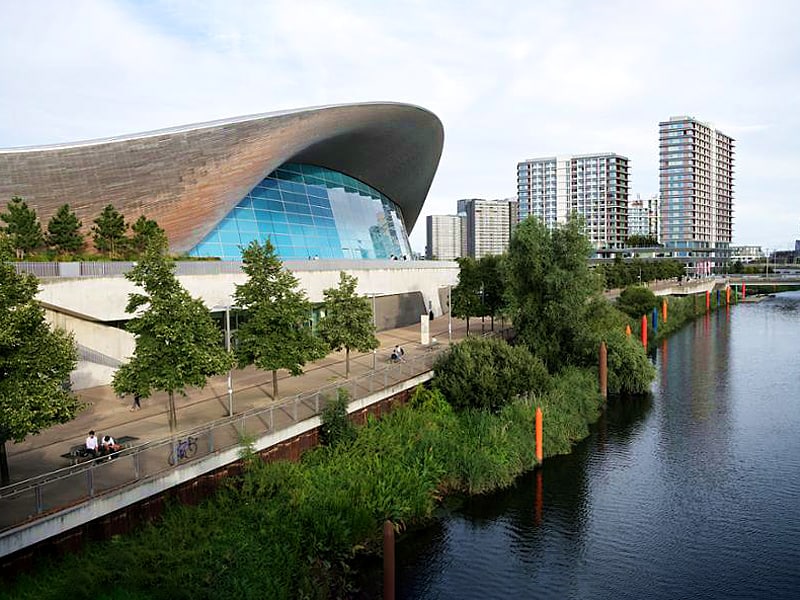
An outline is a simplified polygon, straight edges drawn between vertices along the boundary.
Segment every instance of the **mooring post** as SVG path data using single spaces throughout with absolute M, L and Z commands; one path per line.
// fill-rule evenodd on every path
M 607 399 L 607 348 L 605 342 L 601 340 L 599 352 L 599 380 L 601 396 L 603 397 L 604 401 Z
M 710 309 L 710 290 L 706 290 L 706 311 L 707 313 Z
M 535 416 L 535 450 L 537 462 L 541 465 L 543 462 L 543 449 L 542 438 L 543 434 L 542 413 L 541 408 L 537 406 Z
M 652 311 L 652 325 L 654 330 L 654 334 L 657 334 L 658 330 L 659 311 L 658 311 L 656 307 L 654 307 Z
M 632 333 L 630 325 L 626 325 L 625 331 L 626 337 L 630 337 Z
M 641 341 L 644 348 L 647 349 L 647 332 L 648 324 L 646 315 L 642 315 L 641 324 Z
M 663 322 L 666 323 L 667 321 L 668 311 L 666 298 L 662 302 L 662 304 Z
M 743 301 L 746 297 L 746 285 L 743 281 L 742 286 L 742 292 L 741 297 Z
M 395 551 L 394 528 L 391 521 L 385 520 L 383 528 L 383 559 L 384 575 L 383 596 L 384 600 L 394 600 L 395 596 Z
M 729 285 L 726 285 L 726 305 L 730 305 L 730 301 L 731 289 Z

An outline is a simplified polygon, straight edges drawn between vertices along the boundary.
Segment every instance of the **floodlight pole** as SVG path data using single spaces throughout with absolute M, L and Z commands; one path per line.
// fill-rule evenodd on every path
M 230 354 L 231 346 L 230 314 L 230 306 L 225 306 L 225 343 L 226 351 Z M 233 399 L 232 376 L 232 369 L 229 369 L 227 380 L 228 402 L 228 416 L 233 416 Z

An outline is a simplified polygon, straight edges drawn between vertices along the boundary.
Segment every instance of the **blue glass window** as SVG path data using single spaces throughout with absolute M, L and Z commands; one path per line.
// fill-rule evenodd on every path
M 283 259 L 330 258 L 385 258 L 410 256 L 411 251 L 400 208 L 382 193 L 347 175 L 314 165 L 287 163 L 278 168 L 250 191 L 244 198 L 189 254 L 196 256 L 213 256 L 228 260 L 241 260 L 241 248 L 253 240 L 263 243 L 268 239 L 272 241 L 278 255 Z

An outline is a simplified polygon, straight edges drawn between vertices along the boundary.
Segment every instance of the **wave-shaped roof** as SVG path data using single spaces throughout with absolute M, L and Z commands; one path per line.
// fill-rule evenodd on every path
M 88 230 L 105 205 L 112 204 L 131 222 L 143 214 L 156 221 L 166 230 L 173 251 L 187 251 L 196 245 L 260 181 L 284 162 L 308 163 L 345 173 L 384 193 L 400 207 L 408 232 L 414 227 L 437 168 L 443 147 L 443 127 L 436 115 L 420 107 L 401 103 L 376 102 L 318 107 L 253 115 L 85 142 L 0 150 L 0 200 L 7 201 L 13 196 L 22 196 L 46 224 L 61 204 L 68 203 Z

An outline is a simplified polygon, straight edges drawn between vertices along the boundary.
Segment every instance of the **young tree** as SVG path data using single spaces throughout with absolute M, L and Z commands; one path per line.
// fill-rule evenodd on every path
M 55 249 L 59 254 L 79 252 L 84 246 L 84 237 L 80 232 L 81 222 L 77 217 L 75 213 L 71 211 L 68 204 L 64 204 L 59 208 L 57 212 L 50 220 L 47 227 L 48 232 L 47 239 L 48 245 Z
M 491 330 L 494 331 L 494 320 L 496 315 L 500 314 L 505 306 L 506 301 L 505 296 L 505 284 L 506 280 L 503 270 L 503 257 L 496 255 L 487 255 L 478 260 L 478 266 L 479 278 L 481 282 L 481 292 L 482 313 L 491 317 Z
M 0 479 L 3 485 L 9 483 L 9 470 L 5 444 L 10 440 L 21 443 L 27 435 L 38 433 L 41 429 L 71 420 L 81 407 L 80 401 L 64 386 L 77 363 L 77 350 L 71 334 L 59 329 L 51 329 L 44 317 L 44 311 L 35 300 L 39 283 L 33 275 L 18 274 L 13 265 L 8 262 L 12 254 L 10 241 L 0 233 Z
M 99 251 L 114 256 L 124 242 L 125 236 L 128 226 L 125 222 L 124 217 L 115 209 L 113 205 L 109 204 L 103 210 L 98 218 L 94 220 L 94 225 L 92 228 L 94 246 Z
M 465 318 L 467 322 L 467 334 L 469 334 L 469 317 L 481 314 L 481 300 L 480 295 L 481 279 L 477 261 L 470 257 L 462 257 L 457 260 L 460 268 L 458 284 L 451 290 L 452 315 L 458 318 Z
M 133 234 L 131 241 L 131 248 L 137 255 L 144 253 L 146 249 L 150 244 L 157 243 L 166 243 L 166 235 L 163 229 L 159 227 L 156 221 L 147 218 L 142 214 L 131 227 Z
M 126 329 L 135 336 L 135 352 L 129 363 L 122 365 L 114 375 L 113 386 L 118 395 L 138 393 L 142 397 L 149 397 L 153 390 L 167 392 L 170 432 L 178 429 L 174 397 L 175 391 L 184 394 L 187 386 L 204 387 L 208 377 L 226 372 L 232 365 L 231 355 L 222 346 L 219 328 L 214 324 L 209 311 L 199 299 L 192 298 L 174 275 L 174 263 L 165 254 L 165 245 L 154 244 L 148 248 L 139 263 L 124 276 L 143 289 L 144 293 L 130 293 L 126 311 L 136 315 L 128 321 Z
M 304 291 L 297 289 L 299 282 L 293 274 L 284 268 L 269 240 L 262 246 L 254 240 L 243 252 L 243 270 L 248 276 L 248 282 L 236 286 L 235 301 L 238 308 L 247 312 L 247 321 L 239 327 L 236 336 L 236 359 L 240 368 L 253 364 L 260 369 L 272 371 L 273 389 L 273 399 L 278 400 L 278 369 L 286 369 L 294 376 L 302 374 L 305 363 L 325 356 L 327 348 L 321 340 L 313 335 L 308 322 L 311 315 L 311 306 Z
M 376 349 L 379 345 L 379 341 L 375 336 L 375 327 L 370 303 L 366 298 L 358 296 L 355 292 L 357 281 L 356 277 L 348 275 L 344 272 L 340 272 L 340 279 L 338 287 L 324 290 L 325 308 L 325 315 L 318 324 L 318 332 L 332 350 L 338 351 L 344 348 L 346 352 L 346 378 L 349 378 L 350 368 L 350 350 L 355 349 L 360 352 L 365 352 Z
M 557 371 L 565 364 L 575 364 L 582 353 L 586 327 L 588 300 L 600 291 L 599 278 L 589 269 L 588 258 L 592 250 L 588 239 L 582 234 L 582 222 L 574 214 L 566 224 L 551 231 L 539 219 L 527 218 L 517 226 L 511 240 L 506 260 L 508 265 L 509 288 L 513 319 L 518 338 L 535 354 L 541 357 L 551 371 Z
M 42 229 L 35 211 L 29 208 L 21 197 L 14 196 L 7 206 L 7 212 L 0 213 L 0 217 L 7 225 L 2 229 L 8 236 L 18 259 L 22 259 L 25 255 L 44 245 L 44 238 Z

